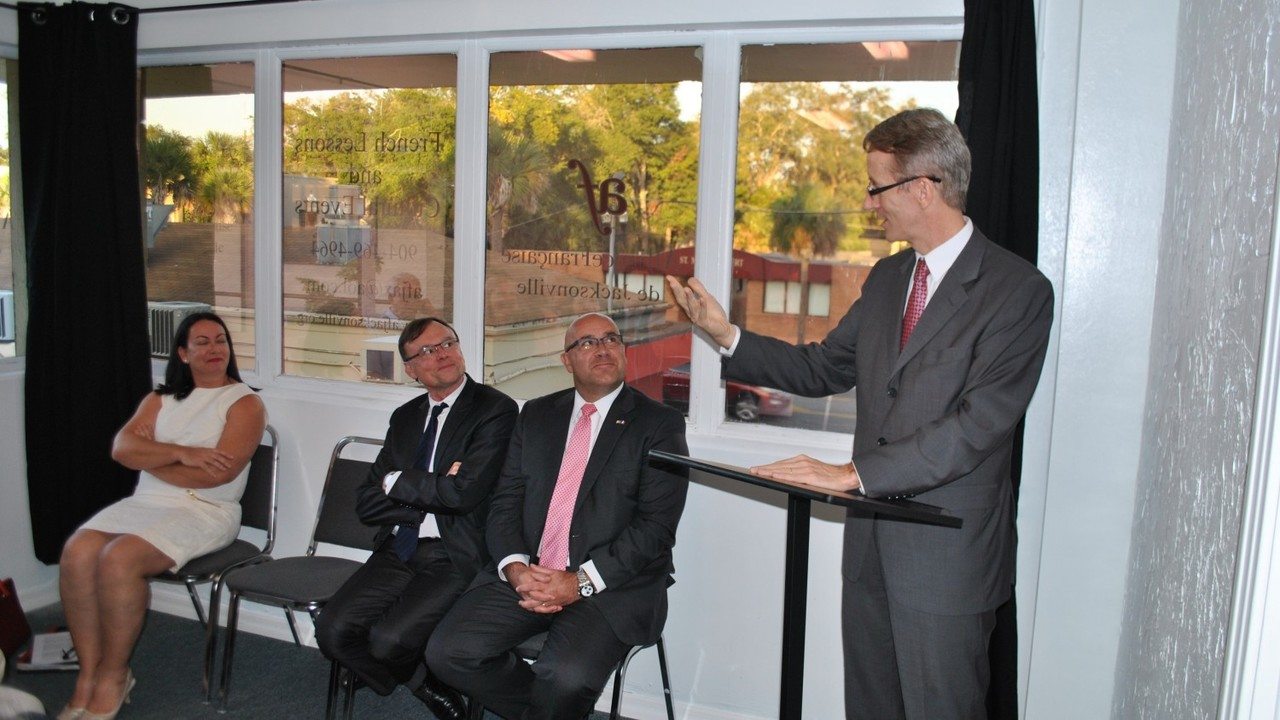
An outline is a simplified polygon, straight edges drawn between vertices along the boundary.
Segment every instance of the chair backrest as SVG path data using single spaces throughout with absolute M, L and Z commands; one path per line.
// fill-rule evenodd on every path
M 266 531 L 267 537 L 262 552 L 270 554 L 274 543 L 276 526 L 279 447 L 277 432 L 268 424 L 263 433 L 270 442 L 258 445 L 249 465 L 249 472 L 244 492 L 240 500 L 242 526 L 250 527 Z
M 382 447 L 383 441 L 372 438 L 349 436 L 341 439 L 333 450 L 317 514 L 316 522 L 307 554 L 314 554 L 316 545 L 321 542 L 372 551 L 375 547 L 374 540 L 380 528 L 368 526 L 361 522 L 355 510 L 356 491 L 361 484 L 367 481 L 373 462 L 341 457 L 344 449 L 354 444 L 361 444 Z

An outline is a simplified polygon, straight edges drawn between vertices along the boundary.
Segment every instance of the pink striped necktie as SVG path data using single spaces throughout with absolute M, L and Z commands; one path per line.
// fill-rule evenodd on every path
M 568 542 L 574 507 L 590 453 L 591 427 L 591 417 L 597 410 L 595 405 L 588 403 L 581 408 L 581 415 L 573 427 L 562 461 L 548 511 L 540 546 L 539 561 L 540 566 L 558 570 L 566 569 L 568 565 Z
M 926 305 L 929 270 L 924 258 L 920 258 L 916 265 L 912 288 L 902 322 L 900 342 L 900 351 L 905 347 L 923 312 Z

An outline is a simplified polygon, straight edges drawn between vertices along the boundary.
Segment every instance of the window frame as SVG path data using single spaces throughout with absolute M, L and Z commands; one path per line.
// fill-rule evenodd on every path
M 638 49 L 660 47 L 700 47 L 703 54 L 696 233 L 695 258 L 698 276 L 721 302 L 728 298 L 731 280 L 741 54 L 743 45 L 847 43 L 889 40 L 960 40 L 963 28 L 962 17 L 937 20 L 854 24 L 840 27 L 736 28 L 682 31 L 627 30 L 521 35 L 495 34 L 407 41 L 326 42 L 283 47 L 184 51 L 142 51 L 138 66 L 252 61 L 255 65 L 254 135 L 255 201 L 255 318 L 256 368 L 245 379 L 284 398 L 380 408 L 412 398 L 420 389 L 284 375 L 281 371 L 282 280 L 281 227 L 259 219 L 280 217 L 282 197 L 282 63 L 287 60 L 448 53 L 457 56 L 454 278 L 486 278 L 484 253 L 489 79 L 489 60 L 492 53 L 585 47 L 596 49 Z M 693 448 L 707 449 L 750 441 L 762 451 L 781 455 L 803 447 L 808 453 L 848 453 L 849 434 L 732 422 L 725 418 L 719 351 L 703 340 L 692 346 L 688 430 Z M 484 355 L 484 282 L 454 282 L 454 324 L 461 336 L 464 355 L 471 368 L 482 367 Z M 164 363 L 156 361 L 152 370 L 162 374 Z
M 17 277 L 18 264 L 17 260 L 18 254 L 15 250 L 12 256 L 14 258 L 13 269 L 15 276 L 11 281 L 14 289 L 15 345 L 25 350 L 25 340 L 19 342 L 18 338 L 25 338 L 27 331 L 26 325 L 20 325 L 18 320 L 25 320 L 27 306 L 26 279 Z M 25 352 L 15 350 L 14 357 L 0 357 L 0 376 L 7 376 L 25 372 Z M 0 60 L 19 62 L 17 47 L 7 43 L 0 43 Z M 11 242 L 15 249 L 24 243 L 24 234 L 11 230 Z M 9 140 L 10 158 L 10 182 L 12 187 L 14 172 L 12 165 L 15 145 L 11 132 Z M 12 189 L 10 194 L 11 218 L 18 216 L 22 209 L 13 206 Z M 18 312 L 19 285 L 22 287 L 21 297 L 24 308 L 23 312 Z M 21 266 L 25 269 L 27 260 L 23 249 Z M 6 87 L 12 85 L 6 76 Z M 7 102 L 2 111 L 8 113 Z M 8 128 L 12 129 L 14 123 L 9 123 Z

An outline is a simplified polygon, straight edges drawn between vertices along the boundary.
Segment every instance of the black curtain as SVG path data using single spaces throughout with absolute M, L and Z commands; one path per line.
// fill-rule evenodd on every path
M 19 4 L 19 118 L 28 272 L 29 313 L 25 384 L 25 431 L 31 518 L 36 556 L 45 563 L 57 563 L 64 539 L 96 510 L 132 492 L 137 475 L 110 460 L 112 438 L 151 386 L 137 146 L 136 10 L 125 6 L 74 2 L 68 5 Z
M 965 0 L 965 18 L 959 65 L 959 104 L 956 121 L 972 152 L 973 168 L 966 213 L 990 239 L 1033 263 L 1037 260 L 1039 153 L 1034 9 L 1032 0 Z M 989 719 L 1015 720 L 1018 716 L 1016 596 L 998 609 L 996 623 L 990 645 L 991 683 L 987 701 Z M 1015 498 L 1018 493 L 1022 454 L 1022 422 L 1015 437 L 1012 474 Z

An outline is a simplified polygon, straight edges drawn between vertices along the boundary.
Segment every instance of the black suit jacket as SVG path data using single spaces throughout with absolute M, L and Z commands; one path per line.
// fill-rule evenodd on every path
M 400 406 L 392 415 L 383 446 L 374 463 L 366 483 L 357 490 L 356 509 L 363 523 L 383 526 L 377 540 L 384 541 L 398 523 L 420 523 L 425 512 L 434 513 L 449 556 L 458 569 L 471 577 L 490 562 L 483 542 L 488 501 L 500 471 L 517 413 L 516 403 L 502 392 L 475 382 L 468 376 L 465 386 L 439 432 L 434 461 L 435 472 L 412 469 L 414 457 L 427 421 L 430 403 L 427 393 Z M 386 473 L 398 470 L 402 473 L 388 495 L 381 487 Z M 446 475 L 455 462 L 462 463 L 457 475 Z
M 591 559 L 607 586 L 605 590 L 583 601 L 597 604 L 619 641 L 640 646 L 657 641 L 665 621 L 667 609 L 666 592 L 673 571 L 672 550 L 687 491 L 687 470 L 672 465 L 650 463 L 646 456 L 652 448 L 687 455 L 684 417 L 678 412 L 625 385 L 606 416 L 587 464 L 575 507 L 569 541 L 570 570 Z M 529 401 L 519 416 L 501 477 L 493 496 L 487 528 L 488 548 L 495 562 L 515 553 L 536 557 L 568 435 L 575 391 L 570 389 Z M 476 584 L 500 581 L 493 567 L 475 580 Z
M 851 509 L 845 525 L 843 570 L 846 578 L 857 579 L 874 533 L 883 563 L 887 593 L 893 601 L 934 614 L 967 614 L 993 609 L 1009 597 L 1014 571 L 1016 542 L 1010 464 L 1014 430 L 1027 407 L 1039 379 L 1052 319 L 1052 285 L 1034 266 L 989 241 L 977 229 L 932 296 L 906 346 L 899 352 L 901 320 L 916 256 L 911 249 L 877 262 L 864 284 L 861 297 L 823 342 L 798 347 L 745 331 L 733 356 L 725 361 L 725 375 L 815 397 L 857 388 L 857 418 L 852 457 L 868 495 L 875 497 L 911 495 L 918 501 L 944 507 L 964 520 L 960 530 L 879 518 Z

